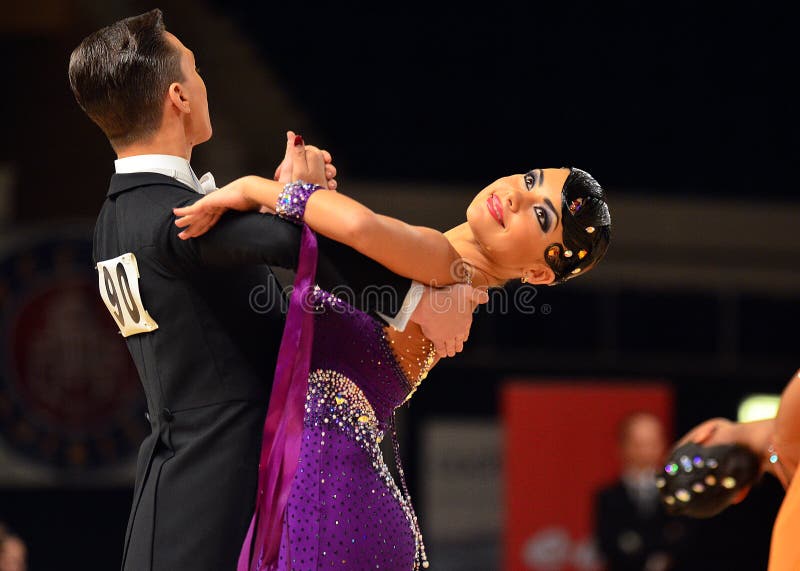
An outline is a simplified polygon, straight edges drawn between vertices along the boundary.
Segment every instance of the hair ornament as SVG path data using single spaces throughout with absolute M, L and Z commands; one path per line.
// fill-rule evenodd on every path
M 588 253 L 588 251 L 583 249 L 581 249 L 580 251 L 579 249 L 578 256 L 579 260 L 582 260 Z
M 564 257 L 569 258 L 573 256 L 573 254 L 572 250 L 566 250 L 564 253 Z
M 707 475 L 705 479 L 705 483 L 709 486 L 714 486 L 717 484 L 717 480 L 715 476 L 710 474 L 708 475 Z
M 692 472 L 693 468 L 693 465 L 689 457 L 684 455 L 680 457 L 680 463 L 683 468 L 684 471 L 688 473 L 688 472 Z
M 722 479 L 721 484 L 724 488 L 729 489 L 734 489 L 737 483 L 735 478 L 729 476 Z
M 591 234 L 595 232 L 595 227 L 591 226 L 589 226 L 585 228 L 585 229 L 587 233 Z
M 692 486 L 692 490 L 696 493 L 701 493 L 705 490 L 705 486 L 700 482 L 695 482 Z
M 676 502 L 675 497 L 671 496 L 665 496 L 663 499 L 664 502 L 668 505 L 674 505 Z
M 709 468 L 714 469 L 718 468 L 718 461 L 714 458 L 711 458 L 707 459 L 706 464 Z
M 666 479 L 664 477 L 658 476 L 655 481 L 657 488 L 661 489 L 661 488 L 665 487 L 666 483 Z
M 677 474 L 679 469 L 679 468 L 678 464 L 673 462 L 673 463 L 668 464 L 664 467 L 665 471 L 668 475 L 673 476 Z
M 584 199 L 582 196 L 577 198 L 570 201 L 568 207 L 570 212 L 574 216 L 580 211 L 583 205 Z
M 683 489 L 677 489 L 674 495 L 676 499 L 684 503 L 689 502 L 691 498 L 691 494 L 687 490 Z

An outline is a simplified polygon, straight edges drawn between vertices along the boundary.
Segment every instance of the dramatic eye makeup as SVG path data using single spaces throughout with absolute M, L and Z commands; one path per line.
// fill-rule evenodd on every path
M 524 175 L 524 179 L 527 190 L 531 190 L 535 182 L 535 179 L 532 173 L 533 172 L 530 172 Z
M 557 226 L 559 222 L 559 218 L 558 213 L 555 208 L 555 207 L 549 198 L 544 198 L 544 201 L 547 206 L 552 212 L 552 214 L 555 219 L 555 226 Z
M 548 232 L 550 228 L 551 224 L 551 218 L 548 212 L 545 208 L 539 206 L 535 206 L 534 209 L 537 219 L 541 227 L 543 232 Z
M 545 198 L 544 202 L 549 209 L 539 206 L 534 206 L 534 212 L 543 232 L 548 233 L 553 225 L 551 221 L 555 220 L 555 226 L 558 226 L 559 218 L 555 208 L 549 198 Z M 542 186 L 544 179 L 544 172 L 540 169 L 534 169 L 523 175 L 527 190 L 532 190 L 534 186 Z
M 536 170 L 532 170 L 524 175 L 524 179 L 527 190 L 531 190 L 537 183 L 537 179 L 538 179 Z

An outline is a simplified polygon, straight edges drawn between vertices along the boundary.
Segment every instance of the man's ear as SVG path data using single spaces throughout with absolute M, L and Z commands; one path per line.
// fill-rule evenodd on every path
M 179 111 L 183 113 L 190 113 L 190 106 L 187 94 L 179 82 L 173 82 L 169 87 L 168 94 L 171 104 Z
M 732 506 L 741 502 L 746 498 L 749 493 L 751 489 L 751 485 L 747 485 L 739 491 L 731 502 Z
M 523 272 L 523 276 L 528 284 L 544 285 L 552 283 L 555 279 L 555 275 L 552 269 L 546 263 L 541 263 L 531 267 Z

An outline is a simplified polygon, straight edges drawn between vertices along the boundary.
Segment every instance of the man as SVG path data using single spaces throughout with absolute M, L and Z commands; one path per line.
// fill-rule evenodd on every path
M 210 139 L 212 132 L 205 85 L 196 69 L 193 53 L 165 29 L 160 10 L 122 20 L 87 37 L 72 53 L 69 70 L 71 88 L 83 110 L 104 131 L 117 155 L 116 171 L 95 227 L 94 252 L 101 296 L 125 337 L 145 390 L 151 432 L 140 448 L 133 502 L 124 547 L 122 568 L 131 570 L 234 569 L 254 505 L 261 432 L 283 324 L 281 296 L 268 265 L 294 269 L 299 251 L 300 228 L 277 218 L 256 213 L 228 213 L 201 239 L 182 241 L 177 235 L 172 208 L 194 203 L 205 189 L 188 164 L 193 147 Z M 446 320 L 427 299 L 435 292 L 425 289 L 413 317 L 440 350 L 452 356 L 460 348 L 471 324 L 471 289 L 464 286 L 446 291 L 453 309 Z M 336 283 L 335 269 L 350 278 L 347 267 L 362 266 L 360 281 L 352 279 L 350 284 L 357 294 L 372 285 L 389 286 L 403 299 L 411 284 L 370 261 L 331 242 L 320 240 L 320 284 L 327 289 Z M 381 296 L 355 296 L 354 301 L 368 304 L 361 309 L 391 315 L 397 312 L 380 304 Z M 399 320 L 408 319 L 414 304 L 407 295 Z M 335 176 L 335 168 L 328 163 L 328 178 Z
M 661 504 L 655 479 L 665 448 L 665 437 L 663 427 L 657 416 L 647 412 L 636 412 L 625 418 L 619 427 L 619 448 L 623 464 L 621 477 L 616 483 L 599 491 L 596 496 L 595 517 L 595 527 L 600 550 L 606 561 L 608 571 L 666 571 L 680 568 L 680 556 L 685 550 L 688 537 L 687 521 L 667 516 Z

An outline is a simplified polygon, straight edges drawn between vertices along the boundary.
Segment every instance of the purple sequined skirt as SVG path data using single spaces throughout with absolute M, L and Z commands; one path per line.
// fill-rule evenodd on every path
M 409 394 L 410 388 L 385 340 L 382 327 L 374 318 L 340 302 L 324 292 L 320 292 L 318 310 L 322 311 L 315 319 L 315 340 L 304 417 L 301 453 L 288 502 L 278 568 L 295 571 L 383 569 L 393 571 L 409 571 L 418 567 L 421 537 L 417 534 L 411 501 L 397 486 L 383 459 L 380 443 L 391 427 L 393 411 Z

